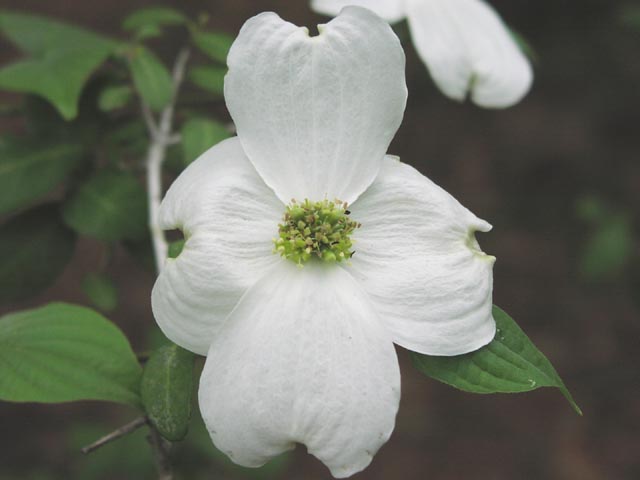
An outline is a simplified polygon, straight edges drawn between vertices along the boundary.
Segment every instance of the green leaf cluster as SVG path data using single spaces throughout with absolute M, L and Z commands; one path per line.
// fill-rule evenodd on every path
M 118 46 L 117 42 L 80 28 L 46 18 L 31 15 L 27 15 L 1 10 L 0 15 L 0 32 L 6 36 L 29 57 L 16 62 L 0 69 L 0 89 L 39 95 L 51 102 L 65 119 L 73 119 L 76 115 L 80 93 L 89 77 Z
M 0 305 L 25 299 L 39 293 L 51 284 L 58 277 L 73 255 L 76 239 L 74 232 L 64 225 L 58 214 L 55 205 L 45 205 L 30 211 L 24 215 L 14 218 L 0 226 L 0 282 Z
M 67 225 L 81 235 L 91 236 L 101 240 L 110 242 L 126 239 L 138 239 L 144 237 L 147 231 L 147 199 L 144 189 L 137 179 L 129 173 L 109 170 L 103 170 L 98 172 L 79 188 L 63 207 L 63 218 Z
M 47 142 L 40 144 L 31 141 L 6 138 L 4 142 L 0 142 L 0 214 L 8 213 L 14 210 L 25 206 L 45 195 L 51 191 L 66 179 L 82 160 L 84 152 L 81 145 L 70 143 Z
M 17 139 L 9 137 L 0 137 L 0 214 L 7 215 L 18 213 L 0 224 L 0 247 L 4 253 L 0 258 L 0 305 L 27 299 L 38 294 L 55 281 L 72 257 L 77 237 L 76 233 L 65 225 L 61 218 L 59 204 L 55 202 L 63 185 L 71 179 L 77 169 L 82 166 L 85 152 L 81 145 L 75 143 L 42 141 L 28 137 Z
M 188 20 L 182 13 L 174 9 L 167 7 L 147 7 L 135 11 L 126 17 L 122 24 L 123 30 L 134 31 L 149 27 L 160 27 L 172 25 L 178 25 L 186 23 Z

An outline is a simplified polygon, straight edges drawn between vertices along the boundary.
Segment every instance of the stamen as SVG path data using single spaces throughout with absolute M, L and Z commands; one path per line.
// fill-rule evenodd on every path
M 312 202 L 307 199 L 300 203 L 292 199 L 291 204 L 286 207 L 282 223 L 278 225 L 279 229 L 279 237 L 274 240 L 274 252 L 288 259 L 301 266 L 308 261 L 314 258 L 330 263 L 342 262 L 349 259 L 353 254 L 351 250 L 353 245 L 350 235 L 362 225 L 348 217 L 350 213 L 347 209 L 347 203 L 339 200 L 332 201 L 326 200 Z

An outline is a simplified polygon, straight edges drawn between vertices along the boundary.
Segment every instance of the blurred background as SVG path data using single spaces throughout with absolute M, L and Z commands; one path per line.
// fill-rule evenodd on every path
M 371 480 L 401 478 L 406 480 L 505 479 L 611 480 L 640 478 L 640 317 L 640 249 L 637 238 L 640 203 L 640 61 L 640 23 L 621 14 L 629 2 L 618 1 L 494 0 L 490 2 L 514 29 L 527 39 L 535 51 L 535 81 L 532 92 L 514 108 L 492 111 L 450 101 L 437 91 L 407 37 L 405 42 L 409 99 L 404 121 L 389 151 L 423 172 L 495 228 L 478 238 L 484 251 L 496 256 L 494 302 L 510 314 L 554 364 L 584 412 L 584 417 L 577 416 L 555 388 L 515 395 L 476 395 L 460 392 L 421 375 L 411 367 L 407 353 L 399 348 L 403 394 L 395 432 L 368 469 L 352 478 Z M 79 448 L 137 416 L 127 407 L 95 402 L 58 405 L 0 404 L 0 479 L 151 479 L 156 476 L 142 431 L 84 457 Z M 73 259 L 56 283 L 32 300 L 1 306 L 1 313 L 40 305 L 53 300 L 89 304 L 81 289 L 84 277 L 109 256 L 107 272 L 120 289 L 118 307 L 107 315 L 125 331 L 137 352 L 148 349 L 156 334 L 148 300 L 155 275 L 123 247 L 108 249 L 103 243 L 83 238 L 76 246 Z M 196 411 L 190 436 L 174 452 L 177 476 L 186 479 L 329 479 L 328 470 L 301 448 L 257 471 L 235 468 L 214 451 Z M 314 25 L 329 20 L 313 13 L 305 0 L 233 1 L 178 0 L 162 2 L 195 17 L 202 12 L 209 13 L 211 27 L 235 36 L 246 19 L 268 9 L 299 25 Z M 0 7 L 51 16 L 113 37 L 122 37 L 121 20 L 132 10 L 155 3 L 138 0 L 84 1 L 2 0 Z M 169 65 L 184 41 L 185 32 L 176 27 L 162 38 L 148 42 Z M 0 66 L 21 56 L 5 38 L 0 38 Z M 207 97 L 200 106 L 229 121 L 221 99 Z M 2 131 L 21 132 L 20 119 L 4 117 L 0 121 Z M 3 93 L 0 102 L 11 105 L 15 97 Z

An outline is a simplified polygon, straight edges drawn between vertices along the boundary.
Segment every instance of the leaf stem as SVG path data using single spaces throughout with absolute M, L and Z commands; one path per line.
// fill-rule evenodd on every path
M 168 244 L 159 223 L 159 212 L 162 193 L 162 167 L 168 146 L 175 142 L 175 136 L 172 132 L 173 121 L 175 106 L 179 90 L 184 78 L 186 67 L 190 54 L 189 49 L 185 48 L 179 52 L 172 71 L 173 93 L 171 100 L 162 111 L 157 122 L 154 118 L 150 108 L 143 99 L 141 100 L 144 119 L 148 129 L 151 142 L 146 156 L 147 183 L 149 210 L 149 225 L 153 246 L 156 268 L 159 273 L 163 266 L 168 253 Z
M 116 440 L 135 431 L 144 425 L 148 423 L 147 416 L 141 416 L 129 423 L 120 427 L 114 431 L 108 434 L 89 445 L 86 446 L 81 449 L 82 454 L 88 454 L 115 440 Z

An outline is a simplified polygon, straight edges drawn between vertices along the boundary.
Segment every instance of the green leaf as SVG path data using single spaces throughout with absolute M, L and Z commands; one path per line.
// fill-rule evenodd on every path
M 15 402 L 42 402 L 47 403 L 83 400 L 102 400 L 140 406 L 139 389 L 141 369 L 127 339 L 117 327 L 99 314 L 87 308 L 63 303 L 54 303 L 40 308 L 8 314 L 0 318 L 0 399 Z
M 182 126 L 181 133 L 184 163 L 189 164 L 207 150 L 219 142 L 231 136 L 227 129 L 220 123 L 216 121 L 204 118 L 194 118 L 189 120 Z
M 605 218 L 589 236 L 582 252 L 580 263 L 580 274 L 588 280 L 603 280 L 613 278 L 620 274 L 629 263 L 634 247 L 633 229 L 630 217 L 622 212 Z
M 172 97 L 173 93 L 173 85 L 171 76 L 164 64 L 160 61 L 156 55 L 144 47 L 138 46 L 133 50 L 129 56 L 129 65 L 135 86 L 138 92 L 147 104 L 154 110 L 159 111 L 168 104 Z
M 234 40 L 234 38 L 226 34 L 220 33 L 203 32 L 198 30 L 193 29 L 190 33 L 195 44 L 200 50 L 211 58 L 225 65 L 229 50 Z
M 150 420 L 163 437 L 171 441 L 179 441 L 187 434 L 191 412 L 191 400 L 193 388 L 193 371 L 195 355 L 173 344 L 161 347 L 152 353 L 144 369 L 141 386 L 141 394 L 144 407 Z
M 106 312 L 112 311 L 117 307 L 118 301 L 118 292 L 116 287 L 110 278 L 102 274 L 94 273 L 90 273 L 83 279 L 82 288 L 85 294 L 94 305 L 99 309 Z
M 129 31 L 141 30 L 147 27 L 159 27 L 171 25 L 179 25 L 188 22 L 188 19 L 180 12 L 174 9 L 167 7 L 148 7 L 137 10 L 126 17 L 122 25 L 122 29 Z
M 134 119 L 134 120 L 118 122 L 113 129 L 103 132 L 103 140 L 107 156 L 115 166 L 124 158 L 142 158 L 148 149 L 149 139 L 146 127 L 144 123 L 141 119 Z
M 147 229 L 147 203 L 145 191 L 134 176 L 127 173 L 108 170 L 104 170 L 97 173 L 84 184 L 79 189 L 63 206 L 63 218 L 68 225 L 80 234 L 91 236 L 106 241 L 117 241 L 123 239 L 138 239 L 145 236 Z
M 0 227 L 0 251 L 4 253 L 0 258 L 0 304 L 21 300 L 37 294 L 53 283 L 71 259 L 74 250 L 76 235 L 61 222 L 56 206 L 46 205 L 32 210 L 9 221 Z
M 54 144 L 50 143 L 40 144 L 31 140 L 14 140 L 5 138 L 0 144 L 0 214 L 6 213 L 28 204 L 46 194 L 66 179 L 82 158 L 83 149 L 80 145 L 67 143 Z
M 554 368 L 509 315 L 494 305 L 493 314 L 497 324 L 497 331 L 494 340 L 486 346 L 472 353 L 451 357 L 429 356 L 411 352 L 411 357 L 416 368 L 426 375 L 461 390 L 474 393 L 513 393 L 530 391 L 542 387 L 557 387 L 579 415 L 583 414 Z
M 12 91 L 37 94 L 45 98 L 54 105 L 66 120 L 73 119 L 77 114 L 78 101 L 81 92 L 88 78 L 117 47 L 117 43 L 109 39 L 80 28 L 38 16 L 14 13 L 2 10 L 0 14 L 0 30 L 24 52 L 30 54 L 30 58 L 6 66 L 0 70 L 0 88 Z
M 131 100 L 133 92 L 131 87 L 127 85 L 119 85 L 117 86 L 108 86 L 101 91 L 98 100 L 98 106 L 100 110 L 106 112 L 111 111 L 125 107 Z
M 185 241 L 186 243 L 185 239 L 180 239 L 182 240 L 177 240 L 169 244 L 168 253 L 169 258 L 173 258 L 174 259 L 178 257 L 182 251 L 184 247 Z
M 162 35 L 162 30 L 159 26 L 153 25 L 145 25 L 136 30 L 135 38 L 139 41 L 146 40 L 146 39 L 158 37 Z
M 198 86 L 217 95 L 224 95 L 224 78 L 227 72 L 227 68 L 204 66 L 197 66 L 190 69 L 188 76 L 193 83 Z
M 33 145 L 55 145 L 64 143 L 81 145 L 86 153 L 94 153 L 107 125 L 109 118 L 97 108 L 96 99 L 102 87 L 100 79 L 92 78 L 87 84 L 81 96 L 78 107 L 78 114 L 72 121 L 64 121 L 55 107 L 45 100 L 35 95 L 27 95 L 23 97 L 24 102 L 25 134 L 24 141 L 28 141 Z M 84 167 L 90 166 L 90 162 L 84 162 Z M 90 159 L 86 154 L 84 160 Z

